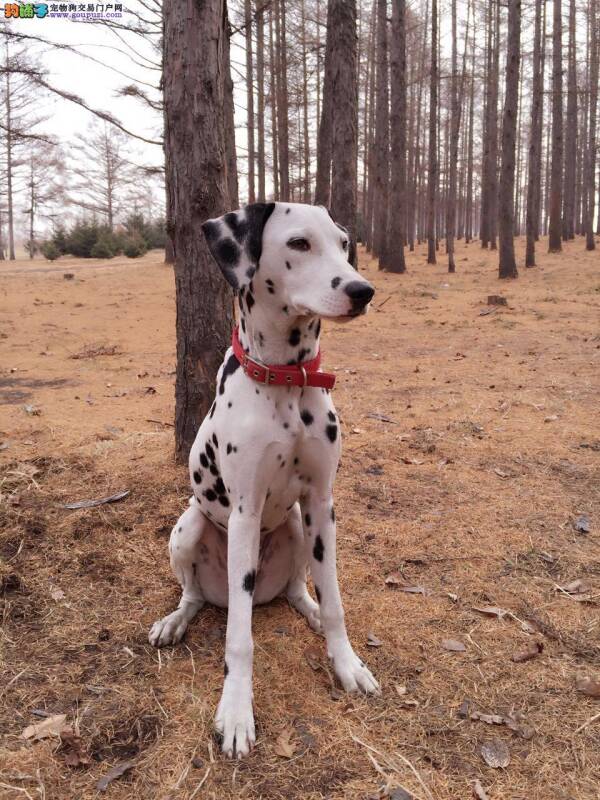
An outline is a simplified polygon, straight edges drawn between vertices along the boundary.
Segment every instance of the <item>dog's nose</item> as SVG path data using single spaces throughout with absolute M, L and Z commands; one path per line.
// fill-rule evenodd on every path
M 371 300 L 374 294 L 374 288 L 368 283 L 364 281 L 352 281 L 344 287 L 345 293 L 351 298 L 354 311 L 355 310 L 359 310 L 365 307 Z

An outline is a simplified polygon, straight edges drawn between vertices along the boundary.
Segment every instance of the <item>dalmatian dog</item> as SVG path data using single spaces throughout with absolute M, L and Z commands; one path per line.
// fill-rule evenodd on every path
M 160 647 L 180 641 L 190 621 L 205 602 L 228 608 L 223 689 L 215 721 L 226 757 L 244 757 L 255 743 L 252 679 L 253 647 L 251 627 L 253 607 L 283 594 L 314 630 L 323 633 L 334 672 L 345 690 L 379 694 L 378 682 L 353 650 L 346 631 L 336 569 L 336 526 L 332 489 L 341 452 L 339 421 L 328 389 L 335 377 L 318 371 L 321 318 L 345 321 L 365 313 L 375 290 L 347 261 L 351 245 L 346 230 L 335 223 L 324 207 L 280 202 L 252 205 L 204 223 L 203 230 L 213 257 L 238 296 L 239 326 L 217 377 L 216 397 L 190 451 L 189 466 L 193 497 L 171 533 L 169 545 L 171 567 L 183 590 L 178 609 L 154 624 L 149 633 L 150 644 Z M 314 581 L 316 603 L 307 590 L 307 569 Z

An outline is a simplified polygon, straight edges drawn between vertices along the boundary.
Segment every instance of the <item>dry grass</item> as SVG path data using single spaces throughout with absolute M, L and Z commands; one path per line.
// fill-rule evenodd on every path
M 0 703 L 0 798 L 86 799 L 96 797 L 95 783 L 112 765 L 132 758 L 135 766 L 107 789 L 112 798 L 246 798 L 320 800 L 377 796 L 381 786 L 404 787 L 422 800 L 468 798 L 478 778 L 492 800 L 597 800 L 600 781 L 600 724 L 597 702 L 575 690 L 576 675 L 600 673 L 599 593 L 600 589 L 600 444 L 598 401 L 600 365 L 600 258 L 576 242 L 561 256 L 540 256 L 541 265 L 510 284 L 497 283 L 494 259 L 474 245 L 458 245 L 456 277 L 425 265 L 422 251 L 410 257 L 407 276 L 382 275 L 362 258 L 378 289 L 375 313 L 351 326 L 325 326 L 325 364 L 337 370 L 336 402 L 344 424 L 345 450 L 337 484 L 340 576 L 351 637 L 384 686 L 381 699 L 340 697 L 333 689 L 321 642 L 282 600 L 255 612 L 255 699 L 259 744 L 246 762 L 223 762 L 211 731 L 221 683 L 225 614 L 207 607 L 191 627 L 184 645 L 158 653 L 146 643 L 149 624 L 178 600 L 166 556 L 167 533 L 188 498 L 187 473 L 172 461 L 173 306 L 172 273 L 154 253 L 140 261 L 89 267 L 69 261 L 75 280 L 63 280 L 64 265 L 37 271 L 24 264 L 3 278 L 1 392 L 3 405 L 1 429 L 0 579 L 3 597 Z M 91 759 L 89 766 L 68 767 L 65 746 L 55 739 L 26 744 L 19 735 L 39 712 L 67 714 Z M 473 710 L 510 715 L 534 731 L 531 737 L 463 715 L 466 698 Z M 507 743 L 512 761 L 506 769 L 492 770 L 481 759 L 481 744 L 496 737 Z M 122 503 L 69 512 L 62 503 L 112 494 L 126 488 L 132 492 Z M 583 578 L 593 602 L 582 603 L 555 588 Z M 291 760 L 275 755 L 277 737 L 290 726 L 296 750 Z M 426 589 L 427 594 L 408 594 L 384 584 L 390 572 Z M 522 664 L 511 659 L 533 639 L 544 644 L 542 654 Z M 487 295 L 502 292 L 509 306 L 480 317 Z M 472 610 L 491 604 L 513 612 L 499 621 Z M 572 521 L 585 512 L 592 524 L 588 535 L 575 532 Z M 464 642 L 465 652 L 448 652 L 440 643 L 449 637 Z M 384 643 L 378 649 L 365 646 L 370 630 Z M 38 417 L 25 412 L 24 404 L 41 409 Z

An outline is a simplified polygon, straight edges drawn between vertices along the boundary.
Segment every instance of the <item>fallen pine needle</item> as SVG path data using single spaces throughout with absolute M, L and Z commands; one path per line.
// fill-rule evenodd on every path
M 193 800 L 193 799 L 198 792 L 202 787 L 207 779 L 210 772 L 211 767 L 208 767 L 206 772 L 202 779 L 201 780 L 192 793 L 189 798 L 189 800 Z
M 583 730 L 591 724 L 597 720 L 600 719 L 600 712 L 599 712 L 593 716 L 584 723 L 578 728 L 576 729 L 574 733 L 576 734 Z
M 394 762 L 392 757 L 367 744 L 351 733 L 351 738 L 357 743 L 369 750 L 375 753 L 386 762 L 389 767 L 400 773 L 401 771 L 398 766 Z M 401 754 L 397 753 L 398 756 L 411 771 L 419 783 L 429 800 L 435 800 L 418 772 L 411 762 Z M 415 800 L 420 800 L 420 798 L 413 793 Z

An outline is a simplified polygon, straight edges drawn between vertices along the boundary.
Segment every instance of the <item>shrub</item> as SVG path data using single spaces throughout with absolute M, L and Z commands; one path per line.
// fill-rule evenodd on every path
M 52 262 L 60 257 L 61 253 L 59 249 L 53 240 L 50 240 L 43 243 L 40 248 L 42 253 L 46 259 Z
M 140 236 L 130 236 L 124 241 L 123 254 L 129 258 L 135 258 L 143 255 L 147 249 L 145 242 Z
M 87 258 L 91 257 L 91 251 L 99 236 L 99 225 L 94 222 L 90 223 L 84 222 L 75 224 L 68 235 L 66 244 L 68 252 L 76 256 Z
M 97 240 L 91 249 L 90 254 L 92 258 L 107 259 L 113 258 L 116 253 L 116 249 L 113 242 L 108 236 L 104 235 Z
M 61 225 L 55 232 L 52 237 L 51 241 L 58 251 L 60 255 L 65 255 L 68 251 L 67 234 L 64 228 Z

